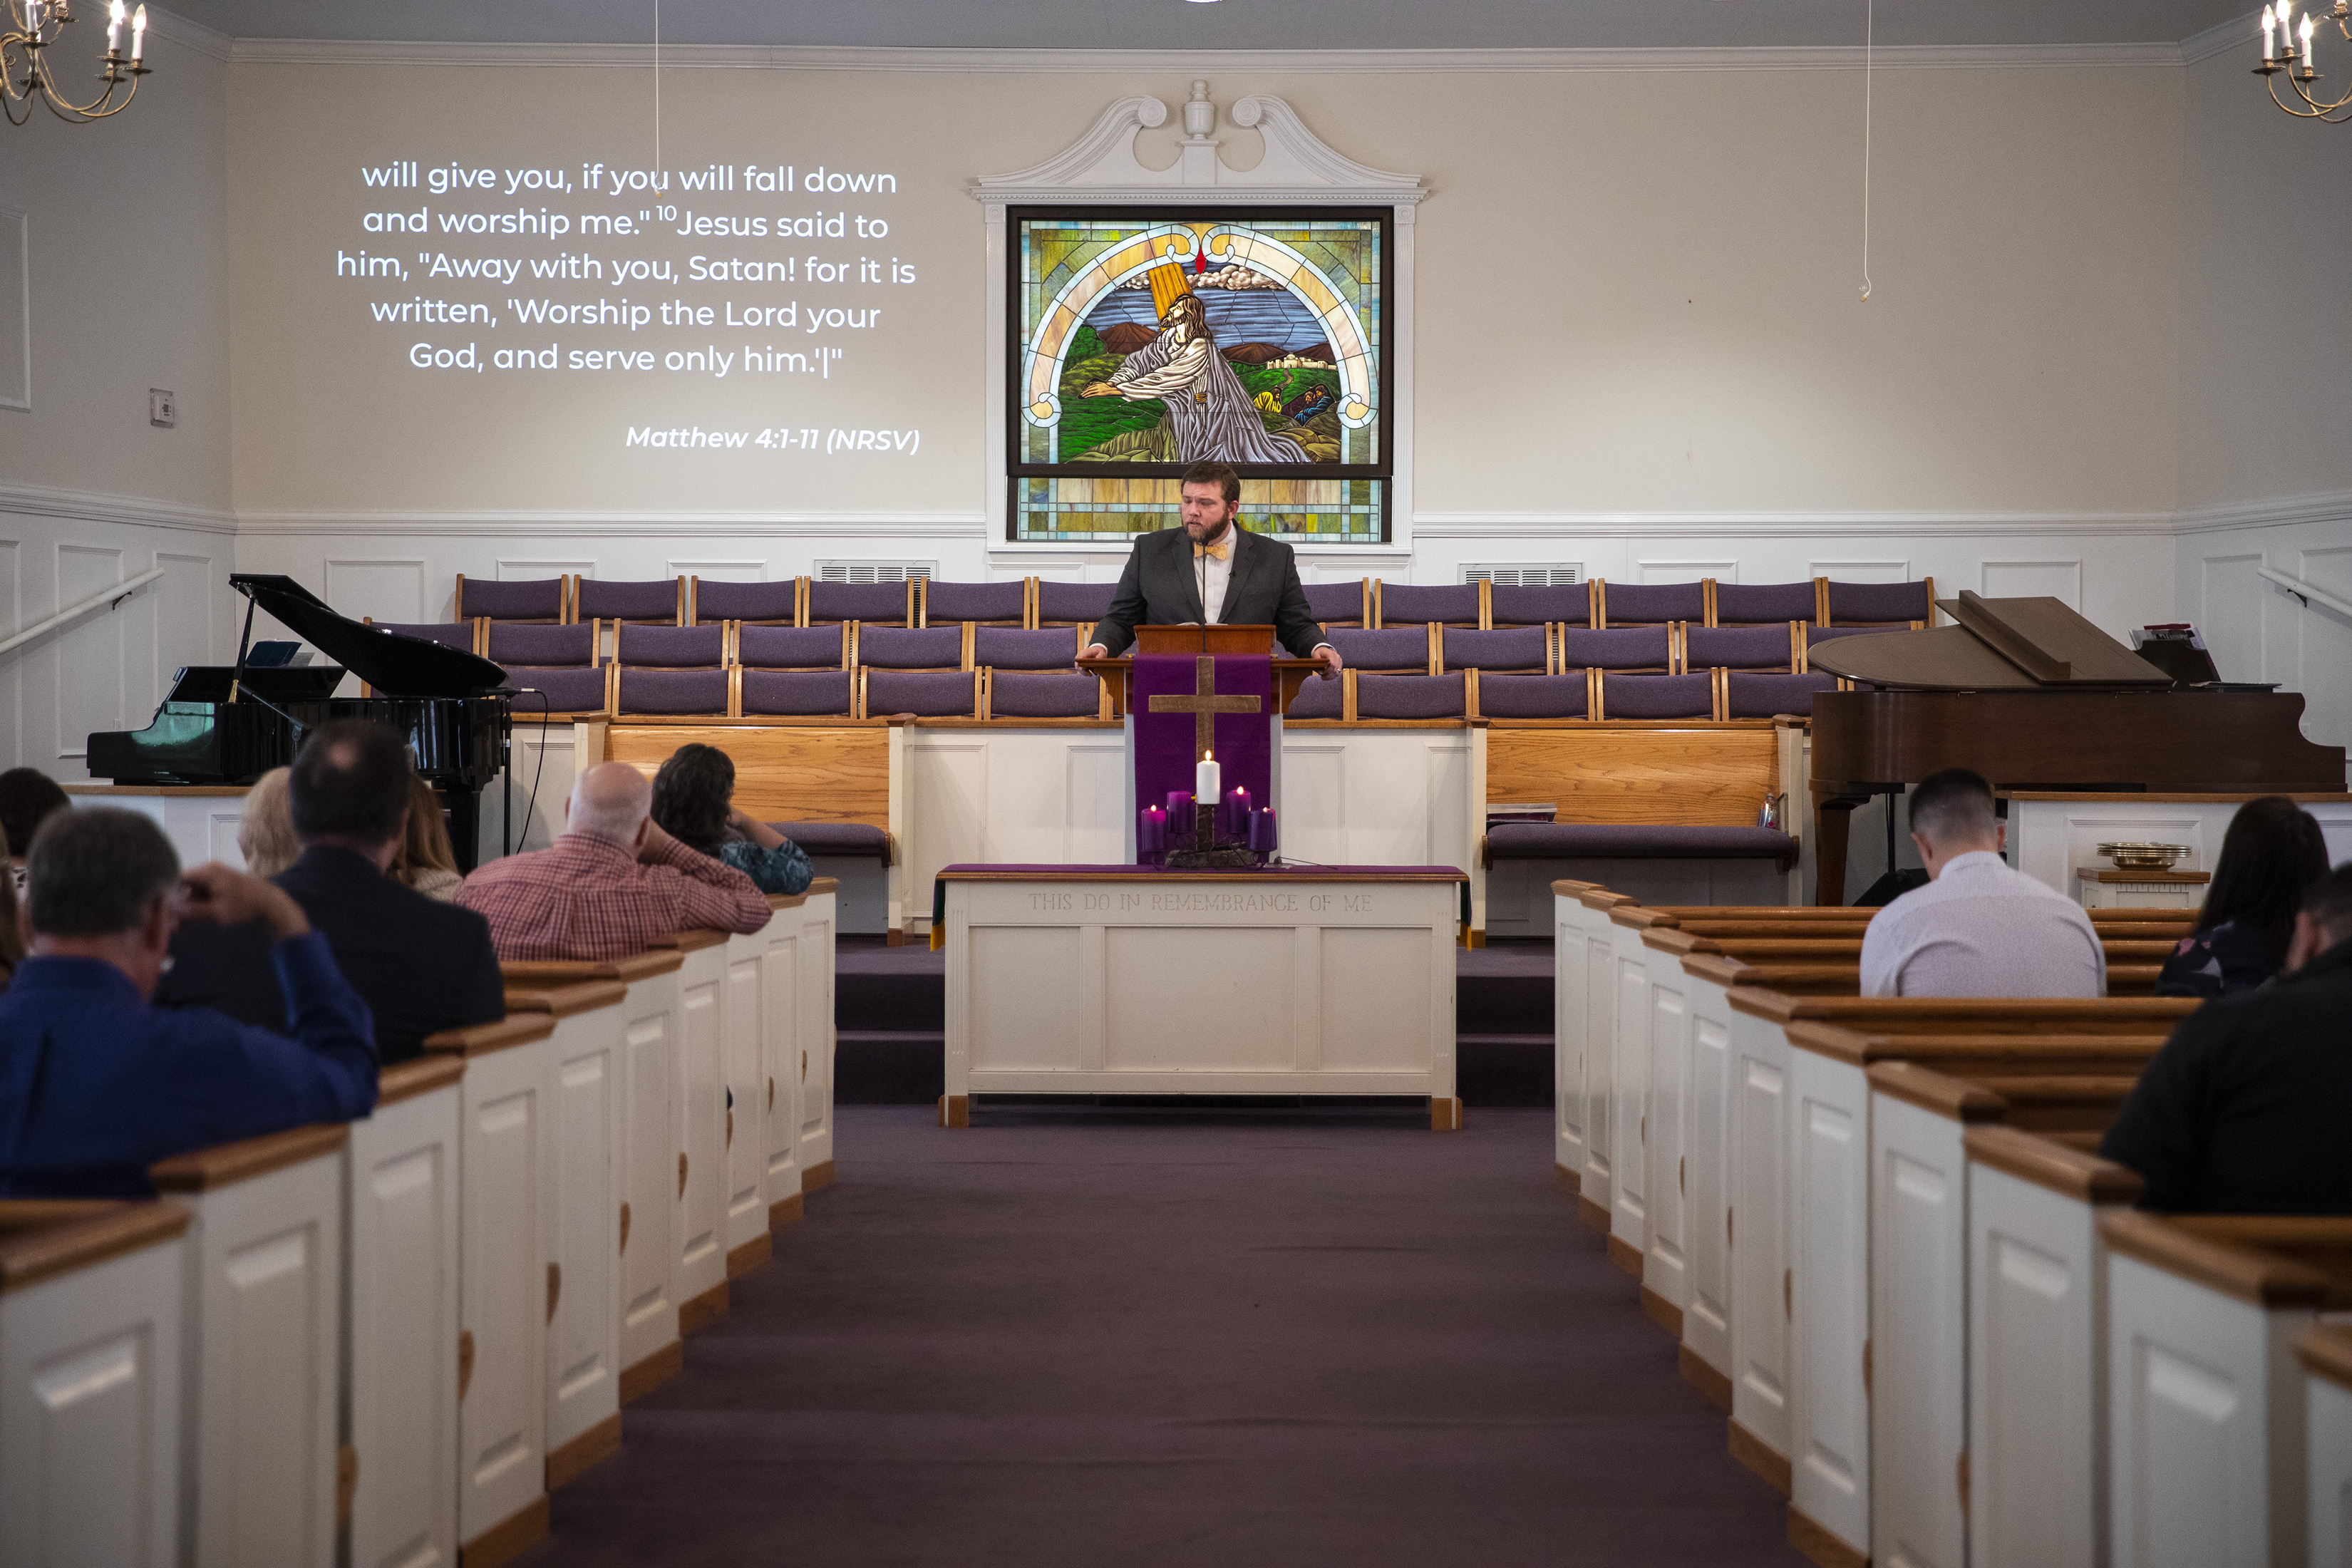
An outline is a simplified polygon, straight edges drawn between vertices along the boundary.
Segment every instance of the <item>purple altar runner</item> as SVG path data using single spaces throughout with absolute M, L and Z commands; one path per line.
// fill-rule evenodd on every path
M 1137 656 L 1129 679 L 1135 730 L 1135 799 L 1139 807 L 1160 803 L 1171 794 L 1193 792 L 1198 713 L 1189 709 L 1154 711 L 1154 696 L 1188 703 L 1203 697 L 1256 699 L 1257 711 L 1208 713 L 1213 729 L 1213 753 L 1222 770 L 1223 789 L 1246 788 L 1253 803 L 1272 804 L 1273 673 L 1270 659 L 1264 655 L 1172 656 Z M 1213 689 L 1200 679 L 1202 664 L 1213 665 Z

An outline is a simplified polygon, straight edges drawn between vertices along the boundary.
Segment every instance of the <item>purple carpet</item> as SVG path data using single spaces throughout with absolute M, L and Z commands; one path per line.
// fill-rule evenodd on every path
M 971 1131 L 940 1131 L 927 1109 L 852 1105 L 838 1111 L 838 1185 L 810 1199 L 806 1221 L 779 1230 L 774 1262 L 735 1282 L 732 1313 L 687 1342 L 685 1373 L 625 1412 L 624 1448 L 553 1499 L 553 1539 L 520 1560 L 530 1564 L 824 1563 L 1140 1568 L 1181 1565 L 1793 1564 L 1780 1497 L 1726 1456 L 1724 1415 L 1676 1377 L 1675 1344 L 1635 1310 L 1634 1290 L 1553 1184 L 1547 1112 L 1475 1112 L 1463 1133 L 1432 1134 L 1422 1114 L 978 1110 Z

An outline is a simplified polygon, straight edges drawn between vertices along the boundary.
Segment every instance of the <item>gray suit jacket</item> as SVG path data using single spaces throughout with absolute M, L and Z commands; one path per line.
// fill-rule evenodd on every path
M 1138 625 L 1178 625 L 1206 620 L 1189 537 L 1180 526 L 1142 535 L 1134 547 L 1108 614 L 1095 627 L 1091 639 L 1115 657 L 1128 650 Z M 1235 552 L 1219 622 L 1227 625 L 1273 625 L 1278 642 L 1295 657 L 1307 658 L 1325 638 L 1309 614 L 1291 546 L 1247 531 L 1234 520 Z

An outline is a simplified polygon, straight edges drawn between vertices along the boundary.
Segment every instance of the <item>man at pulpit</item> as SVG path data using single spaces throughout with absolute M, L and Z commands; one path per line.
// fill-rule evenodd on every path
M 1279 642 L 1296 657 L 1319 658 L 1326 679 L 1339 673 L 1342 661 L 1309 614 L 1291 546 L 1247 531 L 1237 521 L 1240 480 L 1234 470 L 1223 463 L 1202 462 L 1189 466 L 1181 481 L 1182 529 L 1158 531 L 1138 539 L 1108 613 L 1096 627 L 1086 658 L 1113 657 L 1127 650 L 1139 625 L 1273 625 Z

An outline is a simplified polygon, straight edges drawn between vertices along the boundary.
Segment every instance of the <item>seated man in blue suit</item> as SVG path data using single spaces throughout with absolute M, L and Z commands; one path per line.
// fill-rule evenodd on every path
M 0 1197 L 131 1196 L 150 1194 L 149 1166 L 176 1153 L 310 1123 L 367 1116 L 377 1099 L 377 1066 L 371 1016 L 293 899 L 275 885 L 213 863 L 182 875 L 174 850 L 153 821 L 130 811 L 95 808 L 58 812 L 40 828 L 30 853 L 25 914 L 31 949 L 0 1003 Z M 238 1024 L 212 1010 L 163 1011 L 150 1003 L 180 919 L 262 924 L 287 1002 L 282 1034 Z

